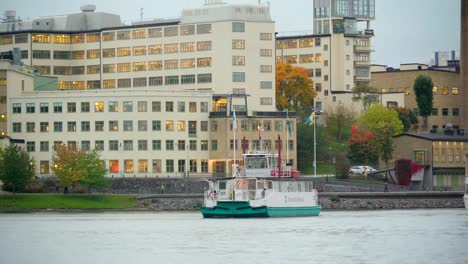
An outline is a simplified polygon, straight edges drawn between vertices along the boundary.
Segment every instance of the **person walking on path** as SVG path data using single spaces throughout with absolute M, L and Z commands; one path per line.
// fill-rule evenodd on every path
M 388 184 L 386 181 L 384 187 L 384 192 L 388 192 Z

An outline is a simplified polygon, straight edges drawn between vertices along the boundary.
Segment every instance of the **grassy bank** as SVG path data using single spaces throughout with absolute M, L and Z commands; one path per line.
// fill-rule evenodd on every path
M 90 196 L 86 195 L 66 195 L 32 194 L 18 194 L 15 196 L 9 194 L 0 196 L 0 209 L 115 209 L 134 208 L 136 205 L 136 197 L 133 195 L 94 195 Z

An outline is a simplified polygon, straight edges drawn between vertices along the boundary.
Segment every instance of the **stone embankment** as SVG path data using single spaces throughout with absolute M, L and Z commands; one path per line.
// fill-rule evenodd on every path
M 464 208 L 463 197 L 463 193 L 459 192 L 408 192 L 406 193 L 323 193 L 319 194 L 319 203 L 324 210 L 330 209 L 345 210 L 362 210 L 385 209 L 407 209 L 430 208 Z M 194 194 L 190 195 L 179 194 L 177 195 L 154 195 L 140 196 L 138 199 L 138 208 L 159 211 L 173 211 L 198 210 L 202 204 L 203 200 L 203 196 Z

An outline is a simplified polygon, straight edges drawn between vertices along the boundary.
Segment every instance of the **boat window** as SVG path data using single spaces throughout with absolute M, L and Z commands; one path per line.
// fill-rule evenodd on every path
M 267 161 L 265 157 L 248 157 L 246 160 L 247 163 L 246 166 L 249 169 L 266 168 L 267 166 Z
M 257 189 L 264 189 L 264 184 L 265 186 L 264 182 L 265 181 L 257 181 Z
M 267 181 L 266 184 L 267 189 L 273 189 L 273 186 L 272 181 Z
M 248 182 L 248 190 L 256 190 L 256 179 L 249 179 Z
M 226 181 L 219 181 L 219 189 L 222 190 L 226 189 Z

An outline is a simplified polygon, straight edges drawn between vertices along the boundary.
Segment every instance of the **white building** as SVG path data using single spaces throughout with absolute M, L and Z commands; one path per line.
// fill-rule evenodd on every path
M 232 160 L 232 123 L 229 127 L 233 110 L 236 109 L 242 132 L 237 134 L 251 141 L 250 149 L 262 144 L 256 139 L 259 133 L 263 133 L 264 146 L 271 148 L 278 133 L 289 138 L 290 160 L 295 164 L 295 134 L 286 133 L 286 113 L 276 112 L 274 83 L 275 69 L 275 28 L 268 5 L 228 5 L 213 0 L 201 8 L 184 10 L 180 19 L 146 21 L 128 25 L 122 24 L 118 15 L 96 12 L 94 5 L 82 6 L 82 13 L 53 17 L 40 18 L 32 21 L 18 21 L 12 11 L 7 12 L 9 22 L 0 25 L 0 53 L 7 59 L 11 50 L 19 48 L 22 63 L 37 69 L 44 75 L 57 76 L 57 89 L 43 80 L 39 83 L 35 74 L 25 72 L 21 67 L 4 62 L 0 71 L 0 84 L 5 91 L 2 112 L 5 116 L 1 133 L 13 138 L 24 139 L 27 149 L 37 161 L 40 175 L 49 175 L 54 144 L 76 145 L 85 149 L 96 147 L 100 149 L 109 169 L 109 175 L 179 175 L 188 171 L 195 173 L 229 173 Z M 240 140 L 236 140 L 236 148 L 241 149 Z M 237 151 L 236 159 L 241 159 L 241 151 Z
M 359 82 L 370 82 L 371 49 L 371 38 L 374 32 L 370 27 L 370 23 L 375 17 L 375 5 L 374 0 L 314 0 L 314 34 L 308 33 L 280 33 L 277 37 L 276 50 L 277 62 L 288 63 L 308 69 L 318 95 L 315 101 L 316 109 L 327 112 L 341 102 L 348 109 L 357 112 L 362 110 L 362 102 L 352 102 L 352 90 Z M 362 23 L 366 24 L 360 29 Z

